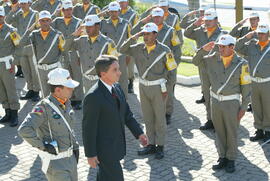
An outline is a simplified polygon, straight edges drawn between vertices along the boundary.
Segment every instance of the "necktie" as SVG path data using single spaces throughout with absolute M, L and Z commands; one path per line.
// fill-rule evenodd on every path
M 116 102 L 119 110 L 120 107 L 120 101 L 116 93 L 116 91 L 114 87 L 112 87 L 112 96 Z

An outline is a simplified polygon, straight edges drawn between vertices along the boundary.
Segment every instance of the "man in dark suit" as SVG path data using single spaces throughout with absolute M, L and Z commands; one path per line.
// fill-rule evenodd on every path
M 126 146 L 124 124 L 128 127 L 137 140 L 138 138 L 143 146 L 147 146 L 148 140 L 146 136 L 133 116 L 128 104 L 126 101 L 124 93 L 117 82 L 121 74 L 117 60 L 114 56 L 103 55 L 97 59 L 95 66 L 96 72 L 100 79 L 87 93 L 83 103 L 83 112 L 82 131 L 85 154 L 88 159 L 89 165 L 95 169 L 98 164 L 99 168 L 97 176 L 97 181 L 123 181 L 124 179 L 120 161 L 126 153 Z

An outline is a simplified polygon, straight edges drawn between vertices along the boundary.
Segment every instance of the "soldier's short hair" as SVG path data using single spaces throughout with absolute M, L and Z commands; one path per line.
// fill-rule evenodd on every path
M 60 88 L 64 88 L 64 86 L 62 85 L 53 85 L 49 84 L 50 92 L 53 93 L 54 93 L 56 88 L 59 87 Z
M 95 69 L 98 76 L 101 77 L 101 72 L 106 72 L 108 71 L 111 64 L 113 64 L 113 63 L 118 61 L 118 58 L 114 56 L 110 55 L 102 55 L 96 59 L 95 64 Z

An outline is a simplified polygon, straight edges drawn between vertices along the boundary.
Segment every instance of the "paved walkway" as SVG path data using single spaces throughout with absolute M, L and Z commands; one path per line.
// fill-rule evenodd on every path
M 124 173 L 125 181 L 157 181 L 196 180 L 242 180 L 265 181 L 269 180 L 270 166 L 269 167 L 270 155 L 270 145 L 265 146 L 264 148 L 258 147 L 258 143 L 253 143 L 249 141 L 249 134 L 254 132 L 252 115 L 248 113 L 241 122 L 239 133 L 239 156 L 236 162 L 236 172 L 232 174 L 228 174 L 223 171 L 214 172 L 211 168 L 213 164 L 215 164 L 218 157 L 214 143 L 214 133 L 207 131 L 203 132 L 197 129 L 201 123 L 205 122 L 205 113 L 204 106 L 195 104 L 195 99 L 200 97 L 200 87 L 185 87 L 177 85 L 176 88 L 175 112 L 172 117 L 172 123 L 168 128 L 168 133 L 167 144 L 165 150 L 165 158 L 159 161 L 155 160 L 153 156 L 145 157 L 138 157 L 136 152 L 139 148 L 139 142 L 132 137 L 130 132 L 126 129 L 127 139 L 127 155 L 122 162 Z M 40 160 L 37 156 L 37 150 L 25 142 L 18 136 L 16 128 L 11 128 L 7 125 L 0 125 L 0 181 L 20 180 L 39 181 L 46 180 L 44 175 L 41 171 L 41 164 Z M 79 177 L 79 181 L 91 180 L 95 180 L 96 169 L 90 169 L 84 156 L 81 134 L 81 111 L 77 111 L 78 123 L 75 130 L 78 136 L 81 147 L 80 151 L 81 157 L 78 167 Z M 142 119 L 139 103 L 138 88 L 137 82 L 135 90 L 137 95 L 129 95 L 129 100 L 132 110 L 143 127 L 144 125 Z M 19 116 L 21 122 L 23 119 L 33 106 L 31 102 L 21 101 L 21 108 Z M 17 80 L 17 88 L 25 87 L 23 80 Z M 1 107 L 0 114 L 1 116 L 4 112 Z

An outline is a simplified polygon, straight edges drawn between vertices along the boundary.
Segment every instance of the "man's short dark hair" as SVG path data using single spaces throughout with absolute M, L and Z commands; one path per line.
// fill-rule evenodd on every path
M 49 84 L 50 92 L 53 93 L 54 93 L 56 88 L 58 87 L 62 89 L 65 87 L 61 85 L 53 85 Z
M 95 62 L 95 69 L 98 76 L 101 77 L 101 72 L 106 72 L 108 71 L 111 64 L 113 64 L 113 63 L 118 61 L 118 58 L 114 56 L 108 55 L 103 55 L 99 57 L 98 57 Z

